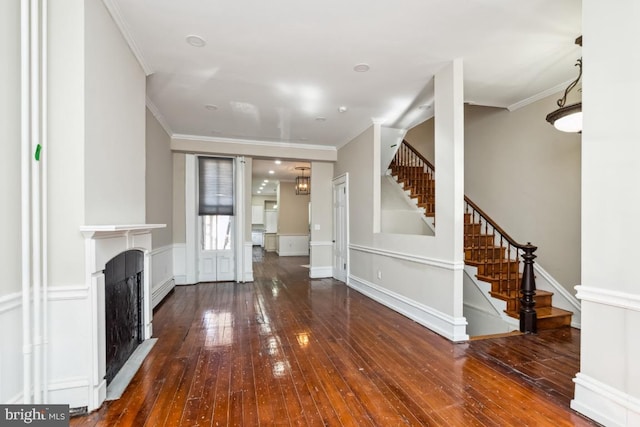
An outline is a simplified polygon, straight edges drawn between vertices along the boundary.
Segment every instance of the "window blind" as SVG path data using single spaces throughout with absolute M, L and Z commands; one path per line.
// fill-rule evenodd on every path
M 198 201 L 199 209 L 199 215 L 234 215 L 234 196 L 233 173 L 233 160 L 222 158 L 199 157 L 199 166 L 198 170 L 199 180 L 199 197 Z

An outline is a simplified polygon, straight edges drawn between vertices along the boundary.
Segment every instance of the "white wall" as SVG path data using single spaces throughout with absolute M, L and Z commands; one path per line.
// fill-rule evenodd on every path
M 48 106 L 49 121 L 48 146 L 45 150 L 48 162 L 48 202 L 49 282 L 51 286 L 70 286 L 84 284 L 84 241 L 78 228 L 85 223 L 84 183 L 85 133 L 84 107 L 85 103 L 84 83 L 85 79 L 84 56 L 85 19 L 84 0 L 71 0 L 63 2 L 49 2 Z
M 640 230 L 637 225 L 640 212 L 638 193 L 640 162 L 640 128 L 637 124 L 640 111 L 637 100 L 640 96 L 640 81 L 637 77 L 637 70 L 640 65 L 640 51 L 637 46 L 640 35 L 640 5 L 634 0 L 622 0 L 614 6 L 597 0 L 583 0 L 584 63 L 583 100 L 584 123 L 582 141 L 582 282 L 577 295 L 582 301 L 581 366 L 575 379 L 576 387 L 571 407 L 608 426 L 640 426 L 640 342 L 637 337 L 640 326 L 640 282 L 636 267 Z
M 20 90 L 21 84 L 20 47 L 20 0 L 9 0 L 0 3 L 0 56 L 4 64 L 0 67 L 0 115 L 0 141 L 2 141 L 0 156 L 0 223 L 0 235 L 3 243 L 0 247 L 0 269 L 3 273 L 3 284 L 0 288 L 0 296 L 20 291 L 21 278 L 20 270 L 21 224 L 21 114 Z
M 436 77 L 436 101 L 439 127 L 436 131 L 436 161 L 443 165 L 436 170 L 440 191 L 436 196 L 439 201 L 436 214 L 439 219 L 435 237 L 427 236 L 375 233 L 374 215 L 373 211 L 376 180 L 379 189 L 380 166 L 377 159 L 374 127 L 370 128 L 339 150 L 334 176 L 349 172 L 350 242 L 350 285 L 425 325 L 452 340 L 463 340 L 467 338 L 462 306 L 462 281 L 463 257 L 462 244 L 463 139 L 462 82 L 461 63 L 457 61 L 446 66 Z
M 86 1 L 85 78 L 85 198 L 86 220 L 88 224 L 140 224 L 145 222 L 145 74 L 101 1 Z
M 3 282 L 0 288 L 0 402 L 17 402 L 22 392 L 22 358 L 21 263 L 21 143 L 21 111 L 20 20 L 20 0 L 9 0 L 0 2 L 0 57 L 3 63 L 0 67 L 0 109 L 0 148 L 0 234 L 2 241 L 0 248 L 0 269 L 3 273 Z

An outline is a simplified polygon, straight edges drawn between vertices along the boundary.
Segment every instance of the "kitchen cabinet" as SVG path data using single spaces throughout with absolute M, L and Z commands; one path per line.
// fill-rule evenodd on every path
M 264 222 L 264 207 L 261 205 L 252 205 L 252 224 L 263 224 Z

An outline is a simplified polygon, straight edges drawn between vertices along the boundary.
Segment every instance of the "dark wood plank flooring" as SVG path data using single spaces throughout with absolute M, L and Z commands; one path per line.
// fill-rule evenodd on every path
M 210 283 L 177 287 L 154 312 L 154 333 L 158 341 L 122 397 L 85 416 L 72 418 L 71 426 L 260 426 L 283 425 L 314 426 L 507 426 L 514 425 L 548 426 L 597 425 L 568 408 L 573 394 L 572 379 L 579 368 L 579 331 L 572 329 L 545 331 L 535 336 L 513 336 L 455 344 L 332 279 L 308 279 L 307 257 L 279 257 L 256 248 L 254 252 L 254 283 Z

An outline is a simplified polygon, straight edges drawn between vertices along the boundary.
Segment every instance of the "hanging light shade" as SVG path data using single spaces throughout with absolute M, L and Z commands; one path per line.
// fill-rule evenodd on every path
M 550 113 L 546 116 L 546 120 L 557 129 L 564 132 L 582 132 L 582 103 L 580 102 L 568 105 L 565 105 L 569 92 L 575 88 L 581 79 L 582 71 L 582 57 L 576 61 L 575 66 L 579 67 L 578 77 L 568 85 L 564 92 L 563 97 L 557 100 L 558 109 Z M 582 45 L 582 35 L 576 39 L 576 44 Z
M 294 168 L 301 171 L 301 176 L 296 177 L 295 191 L 296 195 L 310 195 L 310 176 L 305 176 L 305 171 L 310 170 L 310 167 L 299 167 Z

